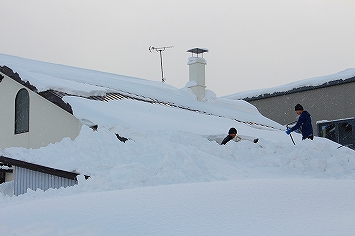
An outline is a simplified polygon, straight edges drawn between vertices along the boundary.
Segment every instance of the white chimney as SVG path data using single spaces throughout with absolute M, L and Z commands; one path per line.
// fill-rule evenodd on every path
M 207 63 L 205 59 L 203 58 L 203 53 L 208 51 L 208 49 L 196 48 L 194 48 L 187 51 L 192 53 L 192 57 L 188 58 L 189 72 L 189 81 L 195 81 L 188 87 L 191 88 L 193 92 L 196 96 L 197 100 L 201 101 L 205 96 L 205 66 Z M 201 53 L 202 57 L 198 57 Z M 195 56 L 193 55 L 196 54 Z

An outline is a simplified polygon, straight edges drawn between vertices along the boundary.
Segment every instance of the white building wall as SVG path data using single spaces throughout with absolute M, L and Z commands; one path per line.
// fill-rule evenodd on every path
M 29 89 L 23 86 L 7 76 L 3 74 L 5 76 L 0 83 L 0 148 L 14 147 L 37 148 L 45 146 L 51 143 L 59 142 L 66 137 L 73 139 L 79 134 L 81 128 L 81 124 L 79 120 L 69 113 L 35 93 Z M 18 91 L 24 87 L 29 93 L 30 104 L 29 105 L 29 132 L 19 134 L 15 134 L 14 130 L 15 116 L 15 99 Z

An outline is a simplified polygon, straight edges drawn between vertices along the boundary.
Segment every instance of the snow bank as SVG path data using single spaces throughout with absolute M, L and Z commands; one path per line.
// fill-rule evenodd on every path
M 291 236 L 302 235 L 351 235 L 355 234 L 354 213 L 355 206 L 353 198 L 355 194 L 355 182 L 350 180 L 273 179 L 245 180 L 227 181 L 193 184 L 186 184 L 139 188 L 106 192 L 97 192 L 67 196 L 48 196 L 42 199 L 30 192 L 30 199 L 21 196 L 15 203 L 9 203 L 1 208 L 6 214 L 5 219 L 0 222 L 0 233 L 14 235 L 156 235 L 287 235 Z
M 345 147 L 338 149 L 339 145 L 322 138 L 318 138 L 314 141 L 301 141 L 299 135 L 296 137 L 297 146 L 293 145 L 286 135 L 281 131 L 261 131 L 257 145 L 250 141 L 230 142 L 223 146 L 200 135 L 182 131 L 160 131 L 140 132 L 136 139 L 120 142 L 113 133 L 104 128 L 94 131 L 84 126 L 79 136 L 73 142 L 68 138 L 59 143 L 38 149 L 6 148 L 3 155 L 29 162 L 70 171 L 75 171 L 92 177 L 85 183 L 85 191 L 102 191 L 150 186 L 243 179 L 268 178 L 288 178 L 292 177 L 303 178 L 346 179 L 354 179 L 355 160 L 354 151 Z M 286 138 L 282 141 L 276 137 L 280 135 Z M 266 134 L 273 133 L 272 137 Z
M 353 200 L 355 183 L 355 151 L 323 138 L 302 141 L 300 134 L 292 134 L 297 145 L 293 144 L 281 125 L 262 116 L 255 107 L 244 101 L 234 101 L 216 97 L 211 90 L 203 102 L 195 101 L 187 88 L 179 89 L 160 83 L 87 70 L 21 59 L 0 54 L 0 62 L 19 72 L 21 77 L 36 80 L 35 85 L 43 89 L 51 88 L 78 94 L 98 94 L 121 89 L 171 102 L 178 106 L 166 106 L 127 99 L 107 102 L 95 101 L 70 95 L 63 99 L 73 107 L 75 116 L 85 124 L 76 140 L 65 138 L 60 142 L 37 149 L 14 148 L 0 149 L 0 155 L 59 169 L 81 173 L 78 185 L 67 188 L 31 191 L 16 197 L 8 193 L 13 183 L 0 184 L 0 210 L 6 214 L 0 224 L 0 233 L 14 235 L 233 235 L 355 235 L 355 205 Z M 235 127 L 240 135 L 248 135 L 259 139 L 258 143 L 246 141 L 235 142 L 231 141 L 222 146 L 218 143 L 207 139 L 209 135 L 225 136 L 230 127 Z M 118 141 L 116 133 L 129 139 L 125 143 Z M 87 125 L 98 124 L 98 131 L 93 131 Z M 52 85 L 46 80 L 57 81 Z M 90 175 L 86 181 L 84 175 Z M 181 109 L 178 105 L 189 109 Z

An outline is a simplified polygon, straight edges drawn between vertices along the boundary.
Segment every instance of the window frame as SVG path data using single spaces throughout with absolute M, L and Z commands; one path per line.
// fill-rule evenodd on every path
M 28 91 L 24 88 L 21 88 L 16 95 L 15 100 L 15 116 L 14 133 L 17 134 L 25 133 L 29 132 L 29 118 L 30 100 Z

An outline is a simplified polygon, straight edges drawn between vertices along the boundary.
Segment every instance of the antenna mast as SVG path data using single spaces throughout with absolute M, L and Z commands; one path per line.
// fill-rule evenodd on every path
M 162 82 L 164 83 L 166 79 L 164 77 L 163 69 L 163 65 L 162 52 L 166 50 L 167 48 L 171 48 L 174 46 L 162 47 L 158 47 L 160 48 L 150 46 L 149 49 L 149 50 L 152 54 L 154 52 L 152 51 L 159 52 L 160 56 L 160 62 L 161 70 Z

